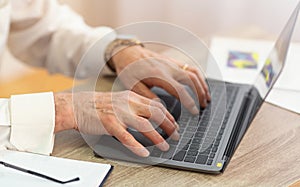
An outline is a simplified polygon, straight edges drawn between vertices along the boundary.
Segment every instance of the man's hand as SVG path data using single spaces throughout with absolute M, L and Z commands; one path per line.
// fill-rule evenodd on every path
M 157 147 L 163 151 L 166 151 L 170 148 L 168 144 L 155 129 L 149 120 L 153 121 L 170 136 L 173 140 L 179 140 L 179 134 L 177 131 L 179 127 L 172 116 L 161 103 L 144 97 L 130 91 L 124 91 L 122 92 L 110 92 L 106 93 L 90 92 L 86 92 L 71 94 L 67 93 L 55 94 L 56 122 L 55 132 L 70 129 L 76 129 L 85 134 L 98 135 L 110 135 L 114 136 L 129 149 L 136 154 L 143 157 L 149 156 L 149 152 L 126 130 L 129 127 L 136 129 L 153 142 Z
M 126 88 L 146 97 L 151 99 L 158 98 L 155 94 L 150 91 L 150 88 L 154 86 L 160 87 L 179 99 L 186 108 L 193 114 L 198 114 L 199 111 L 195 102 L 186 90 L 183 85 L 187 85 L 191 87 L 198 98 L 201 107 L 207 107 L 207 102 L 211 100 L 208 87 L 201 73 L 197 68 L 188 66 L 178 61 L 161 55 L 146 49 L 138 45 L 123 49 L 113 56 L 112 60 L 119 78 L 122 81 Z

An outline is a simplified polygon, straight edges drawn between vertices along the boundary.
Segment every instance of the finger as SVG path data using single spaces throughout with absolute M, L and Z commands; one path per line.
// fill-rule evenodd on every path
M 140 82 L 136 84 L 132 89 L 133 92 L 134 90 L 134 92 L 150 99 L 158 99 L 158 96 L 151 91 L 144 83 Z
M 149 119 L 153 121 L 157 124 L 158 124 L 160 128 L 166 132 L 168 136 L 170 136 L 173 140 L 178 141 L 180 137 L 180 136 L 176 129 L 177 129 L 177 126 L 168 119 L 165 114 L 163 110 L 160 109 L 162 108 L 156 107 L 151 106 L 150 111 L 150 116 L 148 116 Z
M 169 150 L 169 146 L 168 144 L 162 136 L 156 131 L 152 125 L 147 119 L 137 116 L 136 117 L 132 117 L 128 118 L 124 122 L 131 126 L 140 132 L 147 138 L 152 141 L 154 145 L 156 145 L 159 149 L 163 151 L 167 151 Z
M 203 73 L 199 73 L 201 72 L 195 68 L 188 68 L 188 71 L 190 71 L 195 74 L 198 78 L 205 92 L 207 100 L 210 101 L 211 101 L 211 96 L 209 90 L 209 88 L 202 74 Z
M 142 157 L 148 157 L 150 153 L 149 152 L 147 149 L 136 140 L 135 139 L 131 134 L 124 129 L 123 124 L 117 120 L 113 120 L 112 119 L 111 124 L 107 130 L 110 134 L 114 136 L 125 146 L 135 154 Z
M 194 100 L 186 90 L 184 86 L 172 78 L 168 78 L 167 82 L 165 81 L 160 81 L 160 82 L 158 86 L 162 88 L 175 97 L 179 100 L 180 100 L 184 107 L 188 109 L 191 113 L 195 115 L 200 113 L 199 112 L 198 108 L 196 105 Z
M 151 104 L 150 102 L 150 106 L 153 106 L 159 108 L 161 111 L 162 109 L 163 114 L 165 114 L 168 119 L 174 124 L 176 125 L 176 121 L 174 117 L 172 115 L 166 108 L 162 103 L 155 101 L 152 100 Z
M 191 72 L 195 74 L 196 74 L 196 75 L 200 81 L 201 84 L 205 91 L 207 101 L 211 101 L 211 95 L 210 95 L 208 86 L 202 74 L 197 68 L 188 66 L 186 70 Z M 172 58 L 167 58 L 171 61 L 181 67 L 185 65 L 184 64 L 180 62 L 175 60 Z
M 189 87 L 193 89 L 194 93 L 197 95 L 199 102 L 201 106 L 201 107 L 205 108 L 207 105 L 206 93 L 205 92 L 197 76 L 191 72 L 187 71 L 185 71 L 183 72 L 188 75 L 183 76 L 183 79 L 180 81 L 183 82 L 185 84 L 189 85 Z
M 140 104 L 140 105 L 136 107 L 136 114 L 143 117 L 148 118 L 148 119 L 153 121 L 162 129 L 173 139 L 177 141 L 180 137 L 179 134 L 176 129 L 179 127 L 175 124 L 175 123 L 171 121 L 166 117 L 166 113 L 168 113 L 168 112 L 163 106 L 159 106 L 163 104 L 157 104 L 159 107 L 143 104 Z
M 146 105 L 154 106 L 160 108 L 166 116 L 172 123 L 176 125 L 176 120 L 174 118 L 169 112 L 163 105 L 162 103 L 157 101 L 157 100 L 161 101 L 159 99 L 151 100 L 144 97 L 140 97 L 140 101 Z M 146 116 L 144 117 L 148 117 L 150 116 Z M 147 110 L 149 109 L 148 107 Z

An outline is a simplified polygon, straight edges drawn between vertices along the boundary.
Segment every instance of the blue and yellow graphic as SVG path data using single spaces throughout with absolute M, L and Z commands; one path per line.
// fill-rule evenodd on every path
M 267 87 L 270 87 L 274 78 L 274 71 L 271 60 L 269 59 L 267 59 L 265 64 L 261 72 L 261 73 L 263 76 L 265 80 Z
M 227 65 L 228 67 L 242 69 L 257 69 L 258 65 L 259 55 L 258 53 L 252 53 L 236 51 L 229 51 L 229 55 Z

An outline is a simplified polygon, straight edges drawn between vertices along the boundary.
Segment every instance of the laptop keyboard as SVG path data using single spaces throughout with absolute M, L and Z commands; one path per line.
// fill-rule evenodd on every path
M 201 111 L 198 116 L 193 116 L 186 110 L 182 111 L 181 115 L 178 121 L 177 121 L 180 127 L 180 133 L 181 137 L 179 141 L 167 140 L 170 146 L 169 151 L 165 152 L 160 151 L 158 148 L 154 147 L 151 153 L 151 156 L 165 159 L 169 159 L 182 162 L 194 163 L 198 164 L 207 165 L 212 165 L 214 159 L 224 133 L 229 116 L 238 91 L 238 87 L 234 87 L 226 84 L 226 92 L 224 87 L 216 86 L 211 86 L 212 102 L 208 106 L 208 107 Z

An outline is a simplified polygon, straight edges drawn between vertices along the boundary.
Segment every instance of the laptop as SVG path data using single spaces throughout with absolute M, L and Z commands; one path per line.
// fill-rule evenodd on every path
M 133 129 L 127 129 L 135 138 L 149 150 L 150 154 L 149 158 L 142 158 L 135 155 L 118 141 L 113 137 L 104 135 L 100 137 L 99 141 L 93 147 L 95 155 L 100 157 L 152 165 L 157 165 L 172 168 L 201 172 L 216 174 L 222 173 L 225 169 L 242 139 L 246 131 L 268 95 L 280 74 L 284 66 L 288 50 L 300 7 L 300 2 L 289 19 L 285 27 L 277 40 L 273 49 L 265 62 L 264 66 L 261 71 L 257 76 L 253 85 L 239 84 L 225 82 L 209 79 L 207 80 L 212 97 L 212 99 L 207 108 L 201 110 L 198 116 L 192 115 L 181 105 L 179 101 L 160 88 L 153 88 L 152 91 L 156 93 L 164 103 L 166 107 L 175 118 L 180 126 L 180 141 L 172 141 L 160 128 L 155 129 L 166 139 L 171 148 L 166 152 L 161 151 L 141 134 Z M 192 95 L 194 94 L 187 88 Z

